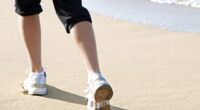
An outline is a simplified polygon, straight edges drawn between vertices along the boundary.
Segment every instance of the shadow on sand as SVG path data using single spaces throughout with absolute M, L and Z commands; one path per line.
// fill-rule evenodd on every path
M 87 103 L 86 99 L 84 97 L 68 92 L 61 90 L 53 86 L 49 85 L 47 85 L 48 90 L 48 94 L 44 97 L 47 98 L 54 99 L 68 102 L 77 104 L 86 105 Z M 111 106 L 111 109 L 114 110 L 128 110 L 126 109 L 113 106 Z

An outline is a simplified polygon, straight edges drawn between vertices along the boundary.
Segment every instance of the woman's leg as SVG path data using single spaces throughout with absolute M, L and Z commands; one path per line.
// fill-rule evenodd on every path
M 71 33 L 72 37 L 80 52 L 87 69 L 88 73 L 100 73 L 99 65 L 98 60 L 96 45 L 95 37 L 94 34 L 93 29 L 91 23 L 87 21 L 77 23 L 71 30 Z
M 35 14 L 37 15 L 25 16 L 21 16 L 19 17 L 20 27 L 20 31 L 23 37 L 27 51 L 29 60 L 31 67 L 32 72 L 40 72 L 42 69 L 41 52 L 41 30 L 40 25 L 39 14 Z

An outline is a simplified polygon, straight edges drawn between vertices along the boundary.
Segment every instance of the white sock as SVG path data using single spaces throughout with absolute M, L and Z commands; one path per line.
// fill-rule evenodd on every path
M 88 81 L 89 81 L 94 77 L 98 77 L 96 76 L 101 75 L 101 73 L 88 73 Z

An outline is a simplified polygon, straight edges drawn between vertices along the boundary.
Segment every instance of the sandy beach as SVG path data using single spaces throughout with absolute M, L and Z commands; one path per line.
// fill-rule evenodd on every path
M 154 27 L 112 19 L 112 18 L 102 16 L 95 13 L 91 13 L 97 41 L 99 59 L 102 72 L 107 77 L 114 90 L 114 96 L 111 102 L 113 110 L 196 110 L 200 110 L 200 34 L 185 33 L 159 29 Z M 46 68 L 48 73 L 48 77 L 47 81 L 49 92 L 45 97 L 24 95 L 22 92 L 21 84 L 27 75 L 25 72 L 29 67 L 25 50 L 23 43 L 18 31 L 18 16 L 13 12 L 14 8 L 13 5 L 14 1 L 3 0 L 0 6 L 0 34 L 0 51 L 0 110 L 82 110 L 86 110 L 85 90 L 87 78 L 86 71 L 75 46 L 70 38 L 66 33 L 62 25 L 54 12 L 52 3 L 49 1 L 43 1 L 44 11 L 41 16 L 43 47 L 43 64 Z

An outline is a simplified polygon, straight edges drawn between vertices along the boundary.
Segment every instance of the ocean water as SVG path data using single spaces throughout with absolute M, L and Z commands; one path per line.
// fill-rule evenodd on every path
M 83 0 L 83 5 L 89 9 L 90 11 L 98 13 L 102 15 L 131 22 L 144 24 L 153 26 L 174 31 L 183 32 L 185 32 L 200 33 L 200 9 L 198 8 L 186 7 L 187 6 L 177 5 L 161 4 L 153 2 L 149 0 L 97 0 Z

